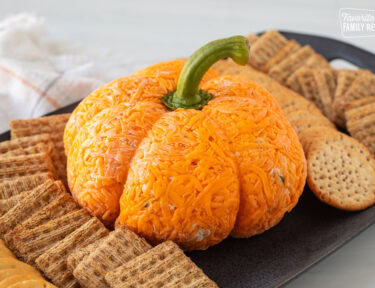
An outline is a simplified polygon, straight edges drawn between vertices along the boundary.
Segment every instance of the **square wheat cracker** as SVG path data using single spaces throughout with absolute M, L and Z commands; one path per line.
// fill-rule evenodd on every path
M 184 253 L 177 245 L 170 241 L 167 241 L 155 247 L 114 270 L 108 273 L 105 278 L 112 288 L 140 287 L 139 288 L 145 287 L 149 288 L 164 287 L 175 287 L 179 286 L 183 283 L 185 288 L 218 287 L 215 283 L 206 276 Z
M 61 114 L 57 115 L 49 116 L 33 119 L 17 120 L 10 121 L 9 125 L 11 129 L 11 135 L 12 139 L 23 137 L 48 133 L 50 136 L 54 144 L 54 149 L 53 149 L 51 157 L 55 166 L 57 171 L 57 175 L 58 179 L 62 180 L 67 188 L 66 171 L 66 158 L 63 141 L 63 137 L 65 126 L 68 120 L 69 120 L 70 114 Z
M 44 173 L 50 173 L 55 176 L 55 170 L 48 153 L 38 153 L 40 154 L 35 154 L 23 156 L 17 156 L 6 158 L 0 158 L 0 184 L 6 181 L 10 180 L 14 180 L 19 177 Z
M 26 176 L 20 177 L 14 180 L 4 181 L 4 182 L 0 184 L 0 199 L 7 199 L 22 193 L 26 191 L 29 191 L 43 183 L 48 179 L 53 180 L 53 176 L 49 173 L 41 173 L 43 174 L 39 174 L 28 176 Z
M 51 180 L 47 180 L 47 181 L 33 189 L 27 196 L 14 207 L 2 216 L 0 218 L 0 238 L 3 238 L 4 234 L 10 231 L 28 218 L 42 209 L 51 202 L 55 199 L 66 193 L 66 191 L 62 185 L 59 181 L 54 182 Z
M 85 209 L 79 209 L 71 212 L 32 229 L 24 230 L 20 231 L 13 236 L 13 244 L 19 253 L 26 262 L 33 265 L 35 260 L 54 245 L 63 239 L 71 233 L 90 220 L 91 217 Z
M 13 240 L 15 236 L 25 230 L 33 229 L 42 225 L 50 221 L 58 218 L 73 211 L 78 210 L 78 206 L 69 193 L 63 193 L 36 213 L 35 213 L 24 221 L 16 226 L 15 228 L 4 235 L 4 239 L 8 246 L 17 253 L 15 246 L 14 248 Z
M 251 47 L 251 56 L 249 62 L 253 67 L 260 69 L 272 58 L 286 45 L 288 41 L 283 35 L 278 32 L 274 30 L 269 30 L 259 37 L 256 41 Z
M 126 228 L 123 227 L 112 232 L 104 239 L 100 242 L 99 246 L 80 262 L 73 272 L 73 274 L 80 284 L 86 288 L 103 287 L 108 287 L 104 278 L 106 273 L 116 268 L 149 250 L 151 247 L 145 240 Z
M 109 231 L 104 226 L 96 217 L 92 217 L 89 221 L 84 224 L 61 241 L 56 244 L 36 259 L 36 263 L 39 269 L 56 285 L 60 287 L 70 287 L 77 286 L 78 283 L 69 270 L 67 266 L 67 259 L 70 253 L 77 248 L 86 246 L 108 235 Z

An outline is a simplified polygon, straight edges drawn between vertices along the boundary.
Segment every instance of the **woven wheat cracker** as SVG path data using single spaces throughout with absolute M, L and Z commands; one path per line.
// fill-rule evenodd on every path
M 65 128 L 66 123 L 71 115 L 69 114 L 60 114 L 58 115 L 48 116 L 39 118 L 18 120 L 14 120 L 10 121 L 9 125 L 11 129 L 11 135 L 12 139 L 15 138 L 25 137 L 34 135 L 38 135 L 48 133 L 54 141 L 61 141 L 60 137 L 59 137 L 58 133 L 62 133 Z
M 324 76 L 330 92 L 332 99 L 332 106 L 333 102 L 336 90 L 337 84 L 337 74 L 336 70 L 330 69 L 322 69 L 324 72 Z
M 345 107 L 345 115 L 347 128 L 351 135 L 367 147 L 372 154 L 375 155 L 375 97 L 370 97 L 357 100 L 350 103 Z
M 286 45 L 288 41 L 285 37 L 278 32 L 274 30 L 269 30 L 258 38 L 257 40 L 251 48 L 252 57 L 250 57 L 250 65 L 256 68 L 260 69 Z
M 287 78 L 284 84 L 293 90 L 298 93 L 302 93 L 301 87 L 298 78 L 301 76 L 297 75 L 302 71 L 300 70 L 319 69 L 326 69 L 332 71 L 334 70 L 332 68 L 326 59 L 322 56 L 316 53 L 315 53 L 308 57 L 306 61 Z
M 309 68 L 302 67 L 298 69 L 292 74 L 292 75 L 287 78 L 285 85 L 286 86 L 296 92 L 302 95 L 303 92 L 301 86 L 299 82 L 299 77 L 301 77 L 301 73 L 303 73 L 303 70 Z
M 55 170 L 48 153 L 38 153 L 40 154 L 35 154 L 23 156 L 17 156 L 5 158 L 0 158 L 0 184 L 4 182 L 9 180 L 13 180 L 19 177 L 39 174 L 44 173 L 50 173 L 55 176 Z
M 18 156 L 25 156 L 35 154 L 44 153 L 48 153 L 52 150 L 48 146 L 43 143 L 38 143 L 36 144 L 28 147 L 22 148 L 22 147 L 15 149 L 3 154 L 0 154 L 0 158 L 4 158 Z
M 318 84 L 315 78 L 315 74 L 313 70 L 309 68 L 302 68 L 304 69 L 299 69 L 299 71 L 295 73 L 297 78 L 297 81 L 300 87 L 301 92 L 300 90 L 302 96 L 303 96 L 310 101 L 312 101 L 322 112 L 323 108 L 323 104 L 320 97 L 319 96 L 320 92 L 318 88 Z
M 83 209 L 73 211 L 58 218 L 32 229 L 20 231 L 13 236 L 13 244 L 14 246 L 25 261 L 30 264 L 34 264 L 35 260 L 54 245 L 61 240 L 88 221 L 89 221 L 91 217 L 87 211 Z
M 313 75 L 314 75 L 315 82 L 317 86 L 318 96 L 322 104 L 322 111 L 325 116 L 332 121 L 336 120 L 336 115 L 334 109 L 333 110 L 334 93 L 336 86 L 336 76 L 332 69 L 314 69 Z
M 339 99 L 339 105 L 340 103 L 343 107 L 347 104 L 353 101 L 369 97 L 375 97 L 375 75 L 370 72 L 371 71 L 364 70 L 360 71 L 358 75 L 350 86 L 347 91 L 342 98 Z
M 352 126 L 356 126 L 356 124 L 360 124 L 363 120 L 363 118 L 370 116 L 375 113 L 375 96 L 371 97 L 370 97 L 357 100 L 351 102 L 347 105 L 345 107 L 345 117 L 347 121 L 347 122 L 351 122 Z M 370 132 L 372 127 L 368 127 Z
M 52 140 L 49 134 L 39 134 L 41 135 L 37 135 L 31 136 L 18 138 L 6 141 L 0 142 L 0 154 L 6 154 L 10 153 L 14 150 L 16 150 L 29 147 L 34 146 L 39 143 L 43 143 L 47 146 L 52 148 L 53 144 Z
M 90 255 L 91 252 L 96 250 L 106 238 L 104 237 L 90 244 L 85 247 L 81 247 L 76 249 L 68 256 L 67 261 L 67 265 L 69 270 L 73 273 L 73 272 L 78 265 L 85 257 Z
M 359 70 L 338 69 L 337 71 L 336 69 L 337 77 L 337 86 L 335 92 L 335 99 L 336 97 L 338 98 L 346 93 L 348 89 L 351 85 L 358 74 L 361 70 L 360 70 Z
M 0 202 L 0 216 L 4 215 L 7 212 L 12 208 L 18 204 L 24 197 L 25 199 L 25 194 L 27 195 L 27 193 L 22 193 L 11 197 L 7 199 L 1 199 Z
M 43 183 L 48 179 L 52 180 L 53 178 L 51 174 L 49 173 L 43 173 L 41 174 L 32 175 L 30 176 L 26 176 L 20 177 L 14 180 L 4 181 L 4 182 L 0 184 L 0 199 L 7 199 L 14 196 L 22 193 L 26 191 L 29 191 Z
M 333 70 L 328 61 L 321 55 L 317 53 L 315 53 L 313 54 L 307 58 L 306 62 L 304 62 L 302 67 L 310 68 L 315 69 L 319 68 L 320 69 L 326 69 Z
M 99 245 L 96 249 L 90 252 L 89 256 L 85 257 L 78 265 L 74 271 L 73 274 L 82 286 L 87 288 L 96 287 L 108 287 L 104 279 L 106 273 L 118 267 L 136 257 L 144 253 L 152 247 L 143 239 L 139 237 L 133 232 L 125 228 L 120 228 L 110 233 Z
M 318 142 L 313 143 L 309 148 L 308 161 L 308 183 L 310 188 L 319 199 L 327 204 L 340 209 L 353 211 L 365 209 L 375 203 L 375 161 L 366 147 L 354 139 L 342 133 L 326 135 Z
M 318 69 L 302 68 L 304 69 L 299 69 L 299 71 L 295 73 L 298 84 L 300 86 L 301 94 L 307 99 L 313 102 L 330 120 L 334 120 L 335 116 L 334 112 L 332 108 L 333 96 L 333 91 L 335 84 L 335 77 L 333 71 L 330 69 Z
M 308 57 L 307 59 L 300 68 L 296 69 L 287 79 L 285 83 L 288 87 L 295 91 L 295 92 L 300 93 L 302 92 L 298 79 L 298 73 L 299 73 L 301 69 L 326 69 L 332 71 L 334 70 L 332 68 L 326 59 L 322 56 L 316 53 L 315 53 Z
M 52 247 L 36 259 L 37 266 L 53 283 L 59 287 L 79 287 L 77 280 L 74 278 L 72 273 L 67 268 L 67 259 L 70 253 L 75 249 L 82 246 L 83 247 L 88 245 L 108 235 L 109 231 L 104 226 L 95 216 L 65 238 Z
M 10 121 L 9 125 L 11 129 L 11 135 L 12 139 L 29 136 L 45 134 L 49 134 L 51 138 L 54 145 L 53 151 L 51 153 L 51 157 L 56 168 L 57 178 L 61 180 L 66 184 L 66 157 L 63 142 L 63 135 L 66 123 L 71 115 L 69 114 L 59 114 L 61 115 L 56 115 L 32 119 L 20 120 L 16 120 Z
M 13 243 L 14 236 L 25 230 L 28 230 L 36 228 L 50 221 L 58 218 L 66 214 L 78 209 L 78 206 L 73 199 L 70 194 L 64 193 L 60 195 L 54 200 L 48 204 L 42 209 L 32 215 L 24 221 L 16 226 L 13 230 L 4 235 L 4 239 L 9 247 L 16 253 L 18 253 Z
M 375 114 L 369 115 L 358 121 L 358 119 L 355 124 L 354 124 L 350 122 L 347 122 L 348 126 L 348 130 L 353 138 L 357 139 L 360 142 L 366 146 L 373 155 L 375 155 L 375 134 L 374 130 L 375 122 Z
M 295 71 L 304 64 L 309 57 L 314 54 L 314 50 L 309 46 L 307 45 L 290 55 L 278 64 L 273 66 L 268 72 L 268 75 L 282 84 L 285 84 L 288 77 Z
M 123 265 L 113 271 L 108 273 L 105 278 L 111 288 L 124 288 L 145 287 L 149 288 L 164 287 L 180 287 L 191 288 L 210 287 L 219 287 L 202 272 L 183 252 L 177 245 L 170 241 L 167 241 L 155 247 L 147 252 Z
M 371 97 L 369 97 L 356 100 L 353 101 L 345 105 L 345 113 L 348 117 L 345 118 L 350 118 L 353 120 L 361 119 L 364 115 L 365 116 L 369 115 L 373 113 L 375 108 L 375 96 Z
M 370 71 L 364 70 L 360 70 L 354 80 L 349 87 L 345 93 L 341 95 L 337 95 L 334 102 L 333 107 L 338 115 L 339 119 L 341 119 L 340 126 L 344 127 L 345 117 L 344 113 L 346 105 L 352 101 L 373 96 L 375 96 L 375 77 Z
M 289 76 L 286 82 L 287 87 L 288 87 L 303 96 L 308 99 L 309 98 L 304 95 L 304 90 L 302 86 L 301 87 L 301 83 L 302 85 L 310 80 L 311 80 L 311 69 L 306 67 L 301 67 L 295 71 L 291 76 Z
M 62 189 L 61 185 L 57 182 L 53 182 L 52 180 L 47 180 L 46 182 L 33 189 L 31 193 L 30 193 L 15 206 L 2 216 L 0 218 L 0 235 L 2 239 L 3 235 L 11 230 L 26 219 L 39 211 L 55 199 L 65 193 L 67 192 Z
M 279 63 L 290 55 L 294 53 L 301 48 L 300 44 L 298 43 L 294 40 L 291 40 L 287 42 L 287 43 L 279 52 L 270 59 L 267 62 L 261 69 L 261 71 L 265 72 L 265 73 L 269 71 L 269 69 L 275 65 L 279 64 Z
M 339 126 L 341 127 L 345 127 L 345 119 L 344 114 L 343 107 L 340 107 L 341 98 L 343 98 L 346 93 L 353 82 L 354 80 L 358 75 L 361 70 L 354 70 L 340 69 L 336 71 L 337 77 L 337 84 L 334 97 L 334 101 L 332 105 L 334 110 L 336 114 L 336 118 L 334 122 Z
M 345 111 L 354 109 L 359 108 L 359 109 L 363 109 L 363 107 L 369 107 L 366 105 L 371 105 L 375 104 L 375 96 L 371 96 L 373 97 L 368 97 L 360 99 L 355 100 L 345 105 Z M 372 112 L 372 108 L 370 109 L 371 111 L 369 112 Z

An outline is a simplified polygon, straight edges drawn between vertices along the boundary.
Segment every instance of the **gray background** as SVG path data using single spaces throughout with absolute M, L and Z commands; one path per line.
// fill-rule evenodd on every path
M 61 1 L 23 0 L 0 0 L 0 18 L 12 13 L 31 11 L 46 19 L 49 32 L 56 37 L 94 47 L 114 49 L 132 57 L 141 63 L 151 63 L 156 61 L 189 55 L 198 47 L 210 40 L 236 34 L 245 34 L 273 28 L 324 35 L 349 42 L 365 49 L 375 52 L 375 37 L 343 39 L 340 31 L 339 8 L 354 8 L 375 9 L 374 0 L 358 1 L 340 1 L 326 0 L 304 1 L 259 1 L 201 0 L 179 1 L 175 0 L 143 1 L 65 0 Z M 349 243 L 304 273 L 298 278 L 286 285 L 286 287 L 342 287 L 375 287 L 375 224 Z

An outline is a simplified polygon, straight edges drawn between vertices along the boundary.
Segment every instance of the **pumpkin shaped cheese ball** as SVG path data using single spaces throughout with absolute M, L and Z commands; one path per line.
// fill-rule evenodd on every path
M 220 242 L 231 234 L 235 237 L 248 237 L 261 233 L 275 225 L 296 205 L 304 187 L 306 176 L 306 163 L 302 148 L 294 131 L 282 113 L 277 102 L 267 91 L 241 76 L 229 76 L 219 77 L 210 67 L 221 58 L 229 57 L 239 64 L 247 64 L 249 55 L 249 44 L 242 35 L 210 42 L 198 50 L 186 61 L 182 59 L 159 63 L 112 82 L 95 91 L 80 103 L 73 113 L 65 129 L 64 142 L 68 160 L 68 180 L 71 191 L 78 203 L 107 224 L 125 225 L 154 244 L 171 239 L 186 250 L 205 249 Z

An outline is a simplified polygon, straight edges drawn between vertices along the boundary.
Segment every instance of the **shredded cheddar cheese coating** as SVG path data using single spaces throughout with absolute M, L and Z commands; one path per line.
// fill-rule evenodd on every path
M 202 88 L 211 93 L 216 97 L 202 110 L 211 116 L 226 132 L 226 138 L 235 156 L 239 171 L 241 195 L 240 206 L 235 227 L 232 232 L 233 237 L 248 237 L 261 233 L 277 224 L 282 218 L 286 212 L 291 210 L 296 204 L 305 184 L 306 166 L 302 148 L 294 131 L 282 113 L 275 99 L 263 89 L 248 81 L 244 81 L 242 77 L 236 76 L 226 76 L 212 80 Z M 230 86 L 232 93 L 223 93 L 228 87 L 227 79 L 232 79 Z
M 117 224 L 125 225 L 154 244 L 167 240 L 173 240 L 186 250 L 203 249 L 220 242 L 230 234 L 236 237 L 247 237 L 261 233 L 275 225 L 281 220 L 284 214 L 295 206 L 303 189 L 306 176 L 306 165 L 302 148 L 295 133 L 283 115 L 276 101 L 267 91 L 242 76 L 230 76 L 218 77 L 215 71 L 209 69 L 199 87 L 215 96 L 201 111 L 179 109 L 168 113 L 161 100 L 167 93 L 174 91 L 185 60 L 180 59 L 156 64 L 103 86 L 85 98 L 72 114 L 65 131 L 64 142 L 68 160 L 68 182 L 73 195 L 79 204 L 111 226 L 117 218 Z
M 103 110 L 95 116 L 81 128 L 74 140 L 68 156 L 68 179 L 72 179 L 69 184 L 74 197 L 80 205 L 87 208 L 92 214 L 101 216 L 104 221 L 108 223 L 114 222 L 119 213 L 119 199 L 122 193 L 124 184 L 127 178 L 130 162 L 141 140 L 146 136 L 147 132 L 161 115 L 166 111 L 165 107 L 160 104 L 149 102 L 139 102 L 132 104 L 124 102 L 112 108 L 108 108 Z
M 224 137 L 220 127 L 205 114 L 195 110 L 184 110 L 180 109 L 172 113 L 165 114 L 153 127 L 138 149 L 131 166 L 127 183 L 120 201 L 121 213 L 117 221 L 123 223 L 155 244 L 163 240 L 172 239 L 182 247 L 189 250 L 196 248 L 204 249 L 219 242 L 230 234 L 236 219 L 239 206 L 239 186 L 236 167 L 228 144 L 223 141 Z

